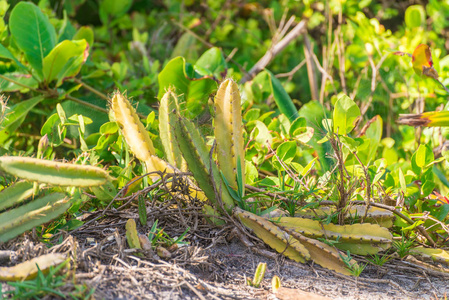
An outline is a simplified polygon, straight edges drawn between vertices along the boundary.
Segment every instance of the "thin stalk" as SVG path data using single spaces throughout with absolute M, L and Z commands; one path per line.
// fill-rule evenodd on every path
M 109 101 L 109 99 L 105 94 L 101 92 L 89 85 L 79 79 L 75 78 L 72 79 L 77 83 L 80 84 L 85 88 L 93 93 L 97 95 L 101 98 L 107 101 Z
M 34 88 L 19 82 L 13 79 L 12 79 L 0 74 L 0 78 L 15 84 L 31 90 L 37 92 L 44 92 L 39 90 L 38 90 Z
M 108 114 L 108 110 L 97 106 L 82 100 L 71 96 L 66 94 L 65 99 L 67 99 L 75 102 L 93 109 Z

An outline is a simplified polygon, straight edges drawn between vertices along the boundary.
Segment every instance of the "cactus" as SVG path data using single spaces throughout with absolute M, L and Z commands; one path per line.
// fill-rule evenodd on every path
M 0 281 L 21 281 L 34 279 L 38 274 L 38 270 L 41 270 L 44 274 L 48 273 L 51 267 L 55 267 L 67 261 L 66 255 L 59 253 L 53 253 L 49 254 L 43 255 L 24 262 L 12 267 L 0 267 Z
M 0 211 L 15 205 L 19 204 L 25 200 L 33 195 L 33 184 L 29 182 L 25 181 L 19 181 L 8 187 L 0 192 Z
M 0 242 L 4 242 L 9 240 L 26 231 L 42 224 L 48 222 L 62 214 L 70 207 L 71 203 L 70 199 L 65 194 L 59 193 L 54 193 L 33 201 L 27 204 L 0 214 Z
M 236 179 L 237 169 L 240 169 L 240 174 L 244 174 L 245 168 L 244 144 L 243 133 L 241 109 L 241 100 L 237 84 L 232 79 L 226 79 L 220 86 L 215 98 L 215 136 L 217 143 L 217 158 L 220 169 L 232 189 L 238 190 L 238 187 Z M 244 186 L 244 177 L 243 175 L 241 185 Z
M 133 220 L 135 219 L 128 219 L 125 226 L 126 228 L 126 236 L 129 247 L 133 249 L 142 249 L 141 246 L 138 235 L 136 227 L 136 222 Z
M 374 207 L 370 207 L 363 222 L 373 223 L 371 224 L 377 224 L 382 227 L 391 228 L 393 225 L 394 216 L 392 212 L 381 208 Z M 312 209 L 302 209 L 296 212 L 295 216 L 299 217 L 310 218 L 316 218 L 316 217 L 324 219 L 328 216 L 334 214 L 337 210 L 333 207 L 321 207 L 321 208 L 310 210 Z M 356 205 L 349 208 L 346 212 L 345 217 L 360 217 L 365 215 L 366 209 L 366 205 Z
M 64 163 L 33 158 L 25 157 L 17 157 L 5 156 L 0 158 L 0 169 L 13 175 L 27 180 L 56 185 L 65 186 L 76 186 L 81 187 L 98 186 L 106 183 L 110 178 L 107 172 L 100 168 L 92 166 L 79 165 L 68 163 Z
M 135 110 L 130 103 L 120 92 L 116 91 L 113 96 L 111 102 L 111 107 L 117 122 L 120 127 L 125 138 L 131 150 L 139 160 L 145 162 L 151 159 L 151 156 L 155 156 L 155 150 L 152 142 L 145 128 L 141 122 Z
M 363 255 L 370 254 L 376 254 L 380 251 L 387 250 L 392 245 L 392 236 L 388 229 L 375 224 L 368 224 L 370 223 L 348 225 L 322 224 L 318 221 L 303 218 L 291 217 L 283 217 L 276 219 L 276 223 L 281 226 L 299 233 L 310 238 L 326 238 L 332 240 L 338 241 L 335 246 L 342 250 L 348 250 L 352 253 Z
M 219 201 L 221 200 L 225 209 L 229 214 L 234 206 L 233 199 L 225 187 L 216 164 L 211 159 L 204 140 L 194 124 L 180 116 L 179 115 L 177 120 L 174 125 L 174 133 L 180 149 L 187 164 L 190 170 L 193 174 L 199 186 L 205 194 L 208 199 L 214 204 L 215 208 L 220 208 L 221 206 Z M 219 199 L 215 196 L 217 191 Z
M 306 248 L 298 241 L 280 229 L 268 220 L 236 207 L 233 212 L 234 216 L 238 218 L 245 226 L 253 230 L 256 235 L 272 248 L 293 260 L 299 262 L 304 263 L 305 261 L 310 259 L 310 255 Z
M 178 100 L 176 96 L 173 91 L 169 90 L 164 95 L 161 100 L 159 108 L 159 132 L 160 136 L 165 152 L 167 161 L 174 166 L 175 166 L 182 171 L 186 171 L 187 167 L 186 163 L 182 156 L 177 143 L 174 136 L 173 131 L 171 124 L 174 124 L 176 117 L 176 112 L 179 111 Z
M 149 135 L 131 104 L 118 90 L 113 96 L 111 103 L 111 108 L 124 137 L 131 150 L 137 158 L 145 164 L 148 172 L 160 171 L 161 172 L 174 172 L 173 168 L 170 166 L 163 160 L 156 156 L 154 147 Z M 160 175 L 154 174 L 149 176 L 153 180 L 157 180 Z
M 420 246 L 417 247 L 413 248 L 410 250 L 410 254 L 414 254 L 413 255 L 426 260 L 430 260 L 444 264 L 449 267 L 449 252 L 445 251 L 446 250 L 440 249 L 427 248 Z
M 255 234 L 271 247 L 277 251 L 294 260 L 303 263 L 308 260 L 312 260 L 323 267 L 333 270 L 342 274 L 349 275 L 351 274 L 342 258 L 346 256 L 333 248 L 319 241 L 305 237 L 297 232 L 281 226 L 277 226 L 264 218 L 243 210 L 237 207 L 234 210 L 234 215 L 240 219 L 245 226 L 253 230 Z M 351 260 L 351 265 L 357 263 Z

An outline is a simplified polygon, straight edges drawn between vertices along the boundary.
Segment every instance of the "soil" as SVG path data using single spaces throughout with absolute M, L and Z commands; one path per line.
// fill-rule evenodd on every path
M 188 244 L 173 251 L 170 258 L 162 259 L 151 251 L 137 251 L 128 247 L 126 240 L 125 224 L 127 219 L 132 218 L 139 224 L 137 210 L 134 206 L 123 211 L 111 210 L 102 218 L 69 234 L 65 234 L 63 242 L 49 249 L 30 234 L 21 237 L 0 246 L 4 250 L 12 250 L 11 265 L 48 252 L 58 252 L 71 254 L 76 260 L 76 282 L 95 290 L 94 299 L 356 299 L 444 299 L 449 293 L 448 279 L 449 273 L 440 272 L 409 261 L 394 259 L 380 267 L 368 264 L 359 278 L 341 275 L 313 264 L 303 264 L 297 263 L 278 254 L 261 242 L 251 249 L 243 245 L 238 238 L 230 238 L 231 226 L 219 229 L 203 222 L 203 218 L 194 210 L 181 212 L 177 209 L 169 209 L 165 207 L 149 208 L 148 224 L 137 228 L 140 233 L 148 234 L 153 223 L 158 218 L 158 228 L 163 228 L 172 237 L 179 236 L 189 227 L 185 240 Z M 260 262 L 268 264 L 264 280 L 259 288 L 246 285 L 247 278 L 252 278 L 255 270 Z M 271 291 L 271 280 L 274 275 L 280 276 L 282 288 L 274 295 Z M 73 292 L 73 286 L 67 285 L 66 294 Z M 11 289 L 8 285 L 2 284 L 3 291 Z M 356 259 L 362 263 L 367 261 L 360 257 Z M 87 220 L 99 214 L 87 215 Z

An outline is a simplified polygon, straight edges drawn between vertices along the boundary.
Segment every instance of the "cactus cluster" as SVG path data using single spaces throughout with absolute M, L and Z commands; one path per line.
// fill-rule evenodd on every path
M 214 129 L 216 146 L 215 151 L 215 156 L 211 153 L 199 131 L 191 121 L 182 116 L 177 98 L 173 91 L 168 90 L 161 100 L 160 112 L 160 133 L 167 159 L 169 163 L 179 168 L 187 167 L 193 174 L 196 181 L 210 202 L 212 206 L 205 206 L 205 213 L 217 216 L 232 212 L 233 216 L 239 220 L 267 244 L 280 253 L 298 262 L 304 262 L 311 260 L 326 268 L 331 269 L 343 274 L 350 274 L 349 268 L 357 263 L 336 248 L 319 241 L 318 238 L 328 239 L 335 242 L 340 249 L 362 254 L 374 254 L 391 247 L 392 237 L 387 228 L 372 224 L 360 224 L 340 226 L 330 224 L 325 226 L 321 222 L 299 217 L 291 218 L 285 217 L 269 220 L 244 210 L 236 205 L 244 207 L 242 199 L 236 199 L 236 195 L 243 197 L 245 170 L 243 129 L 241 111 L 241 101 L 237 84 L 230 79 L 226 79 L 220 86 L 214 100 L 215 104 Z M 212 216 L 211 220 L 217 224 L 224 222 Z
M 34 195 L 34 185 L 50 185 L 74 187 L 90 187 L 99 186 L 107 183 L 110 179 L 109 173 L 98 167 L 59 162 L 33 158 L 4 156 L 0 158 L 0 170 L 25 180 L 17 182 L 0 192 L 0 212 L 0 242 L 5 242 L 34 227 L 50 221 L 65 213 L 72 203 L 70 197 L 65 193 L 52 193 L 42 197 L 24 203 Z

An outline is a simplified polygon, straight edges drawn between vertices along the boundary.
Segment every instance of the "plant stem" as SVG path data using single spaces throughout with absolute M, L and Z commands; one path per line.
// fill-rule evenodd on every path
M 70 95 L 66 95 L 65 98 L 67 99 L 75 102 L 93 109 L 104 113 L 108 114 L 108 110 L 97 106 L 82 100 L 71 96 Z
M 34 88 L 19 82 L 13 79 L 12 79 L 0 74 L 0 78 L 15 84 L 31 90 L 37 92 L 43 92 L 41 91 L 40 91 Z
M 75 78 L 72 79 L 77 83 L 80 84 L 85 88 L 93 93 L 97 95 L 101 98 L 107 101 L 109 101 L 109 99 L 105 94 L 101 92 L 89 85 L 85 83 L 79 79 Z

